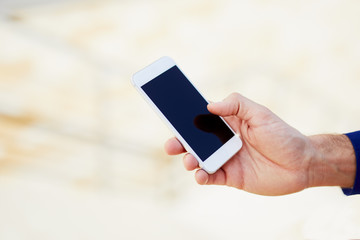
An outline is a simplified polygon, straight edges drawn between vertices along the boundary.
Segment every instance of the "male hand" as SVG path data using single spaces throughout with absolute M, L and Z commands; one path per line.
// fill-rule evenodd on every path
M 228 123 L 240 136 L 243 142 L 243 148 L 215 173 L 210 175 L 201 169 L 197 170 L 195 175 L 196 181 L 200 184 L 211 184 L 232 186 L 250 192 L 263 195 L 282 195 L 300 191 L 311 186 L 330 184 L 336 186 L 338 182 L 327 181 L 332 166 L 324 165 L 324 160 L 321 153 L 326 137 L 317 136 L 313 139 L 305 136 L 282 120 L 268 109 L 244 97 L 237 93 L 233 93 L 222 102 L 208 104 L 208 110 L 212 113 L 223 117 Z M 350 173 L 346 182 L 339 182 L 339 185 L 350 185 L 354 177 L 354 169 L 351 169 L 355 161 L 353 157 L 353 151 L 346 136 L 341 136 L 347 147 L 346 152 L 350 157 L 348 167 Z M 185 149 L 175 137 L 166 142 L 165 149 L 168 154 L 173 155 L 184 153 Z M 188 152 L 183 159 L 185 168 L 190 171 L 199 168 L 198 161 Z M 319 169 L 321 173 L 317 177 Z

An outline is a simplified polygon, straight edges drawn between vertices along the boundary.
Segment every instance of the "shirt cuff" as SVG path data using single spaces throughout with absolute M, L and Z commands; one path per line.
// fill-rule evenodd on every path
M 350 140 L 353 146 L 355 152 L 356 160 L 356 172 L 354 184 L 352 188 L 342 188 L 343 193 L 348 196 L 358 194 L 360 194 L 360 170 L 359 172 L 360 164 L 360 131 L 358 131 L 354 132 L 345 134 Z

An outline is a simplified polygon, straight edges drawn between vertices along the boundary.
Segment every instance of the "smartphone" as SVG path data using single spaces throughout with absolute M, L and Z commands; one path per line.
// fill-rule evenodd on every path
M 239 137 L 221 117 L 210 113 L 207 109 L 208 103 L 203 96 L 183 73 L 171 58 L 167 57 L 163 57 L 133 75 L 132 82 L 135 87 L 144 98 L 175 135 L 182 144 L 184 148 L 196 158 L 200 167 L 210 174 L 214 173 L 234 155 L 242 148 L 242 142 Z

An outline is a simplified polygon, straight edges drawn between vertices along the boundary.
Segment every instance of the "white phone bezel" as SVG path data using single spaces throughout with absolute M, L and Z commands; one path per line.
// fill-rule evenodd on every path
M 175 128 L 142 89 L 141 87 L 148 82 L 152 80 L 172 67 L 177 64 L 169 57 L 162 57 L 150 65 L 146 67 L 134 74 L 132 78 L 132 82 L 134 86 L 158 115 L 170 129 L 175 135 L 177 139 L 181 142 L 185 149 L 195 157 L 199 163 L 200 167 L 210 174 L 215 172 L 224 164 L 235 154 L 240 150 L 242 146 L 242 142 L 240 138 L 226 122 L 222 117 L 222 119 L 226 125 L 230 128 L 234 135 L 231 139 L 222 146 L 209 157 L 205 160 L 203 162 L 195 152 L 183 138 Z M 195 88 L 205 100 L 206 100 L 198 89 L 194 86 Z M 177 66 L 181 70 L 181 69 Z M 188 79 L 192 83 L 192 82 Z

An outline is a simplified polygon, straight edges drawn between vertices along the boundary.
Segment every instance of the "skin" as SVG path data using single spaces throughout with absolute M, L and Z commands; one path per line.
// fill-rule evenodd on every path
M 350 141 L 345 135 L 326 135 L 306 136 L 286 123 L 268 109 L 248 99 L 237 93 L 233 93 L 221 102 L 208 104 L 208 109 L 211 113 L 222 116 L 241 137 L 243 144 L 242 149 L 216 172 L 211 175 L 199 168 L 197 160 L 189 153 L 185 154 L 183 160 L 185 168 L 189 171 L 195 170 L 195 180 L 202 185 L 225 185 L 262 195 L 282 195 L 297 192 L 309 187 L 320 186 L 331 186 L 352 187 L 355 178 L 356 164 L 354 151 Z M 165 144 L 165 151 L 170 155 L 175 155 L 187 152 L 176 138 L 171 138 Z

